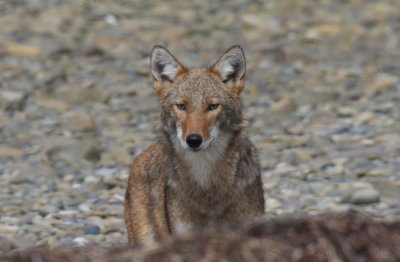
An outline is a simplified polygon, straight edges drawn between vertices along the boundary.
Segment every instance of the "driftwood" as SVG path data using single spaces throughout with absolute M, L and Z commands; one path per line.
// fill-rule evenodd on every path
M 124 247 L 112 250 L 108 250 L 92 247 L 41 249 L 34 249 L 23 251 L 13 252 L 0 256 L 0 261 L 9 262 L 45 262 L 50 261 L 59 262 L 64 261 L 113 262 L 148 261 L 285 261 L 302 261 L 306 262 L 321 261 L 349 261 L 354 262 L 363 261 L 367 262 L 392 261 L 400 261 L 400 222 L 382 222 L 356 213 L 351 211 L 350 213 L 320 217 L 309 217 L 297 219 L 273 220 L 259 220 L 239 225 L 214 228 L 183 236 L 150 246 L 136 247 Z

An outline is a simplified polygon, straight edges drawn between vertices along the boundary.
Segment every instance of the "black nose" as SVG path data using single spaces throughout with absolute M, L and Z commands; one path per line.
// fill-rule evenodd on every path
M 190 148 L 195 149 L 196 149 L 201 146 L 202 141 L 202 137 L 200 135 L 196 134 L 189 134 L 191 135 L 187 136 L 186 141 Z

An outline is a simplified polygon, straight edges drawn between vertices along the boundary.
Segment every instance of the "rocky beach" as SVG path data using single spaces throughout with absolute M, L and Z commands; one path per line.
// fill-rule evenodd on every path
M 400 218 L 400 1 L 392 0 L 376 1 L 349 0 L 345 1 L 210 1 L 68 0 L 17 0 L 0 2 L 0 252 L 37 246 L 89 245 L 107 247 L 125 244 L 127 240 L 123 218 L 123 200 L 130 166 L 135 156 L 152 143 L 157 136 L 158 104 L 149 73 L 149 55 L 153 45 L 162 44 L 186 64 L 194 67 L 211 65 L 219 54 L 232 45 L 239 44 L 244 48 L 247 60 L 246 84 L 242 98 L 248 125 L 246 132 L 259 150 L 265 192 L 267 217 L 288 217 L 346 211 L 351 209 L 388 221 Z

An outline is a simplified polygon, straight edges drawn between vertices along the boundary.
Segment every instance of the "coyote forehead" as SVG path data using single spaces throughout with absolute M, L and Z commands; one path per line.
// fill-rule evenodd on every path
M 228 91 L 224 87 L 223 83 L 214 75 L 209 72 L 205 69 L 199 68 L 201 69 L 191 69 L 179 79 L 178 78 L 176 82 L 173 90 L 171 90 L 168 99 L 175 100 L 184 100 L 188 102 L 191 106 L 195 107 L 205 103 L 210 102 L 212 99 L 221 101 L 225 100 L 229 100 L 230 95 Z

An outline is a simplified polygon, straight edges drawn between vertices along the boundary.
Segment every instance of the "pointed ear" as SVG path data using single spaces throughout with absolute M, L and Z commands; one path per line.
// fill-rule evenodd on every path
M 222 82 L 226 84 L 228 88 L 235 96 L 239 96 L 243 88 L 244 84 L 244 79 L 246 66 L 246 62 L 243 50 L 239 45 L 235 45 L 230 48 L 221 55 L 215 63 L 210 69 L 210 72 L 214 73 L 220 78 Z
M 181 74 L 187 70 L 184 67 L 169 51 L 160 45 L 157 45 L 153 47 L 151 55 L 151 70 L 153 78 L 156 81 L 162 82 L 164 81 L 173 82 Z

